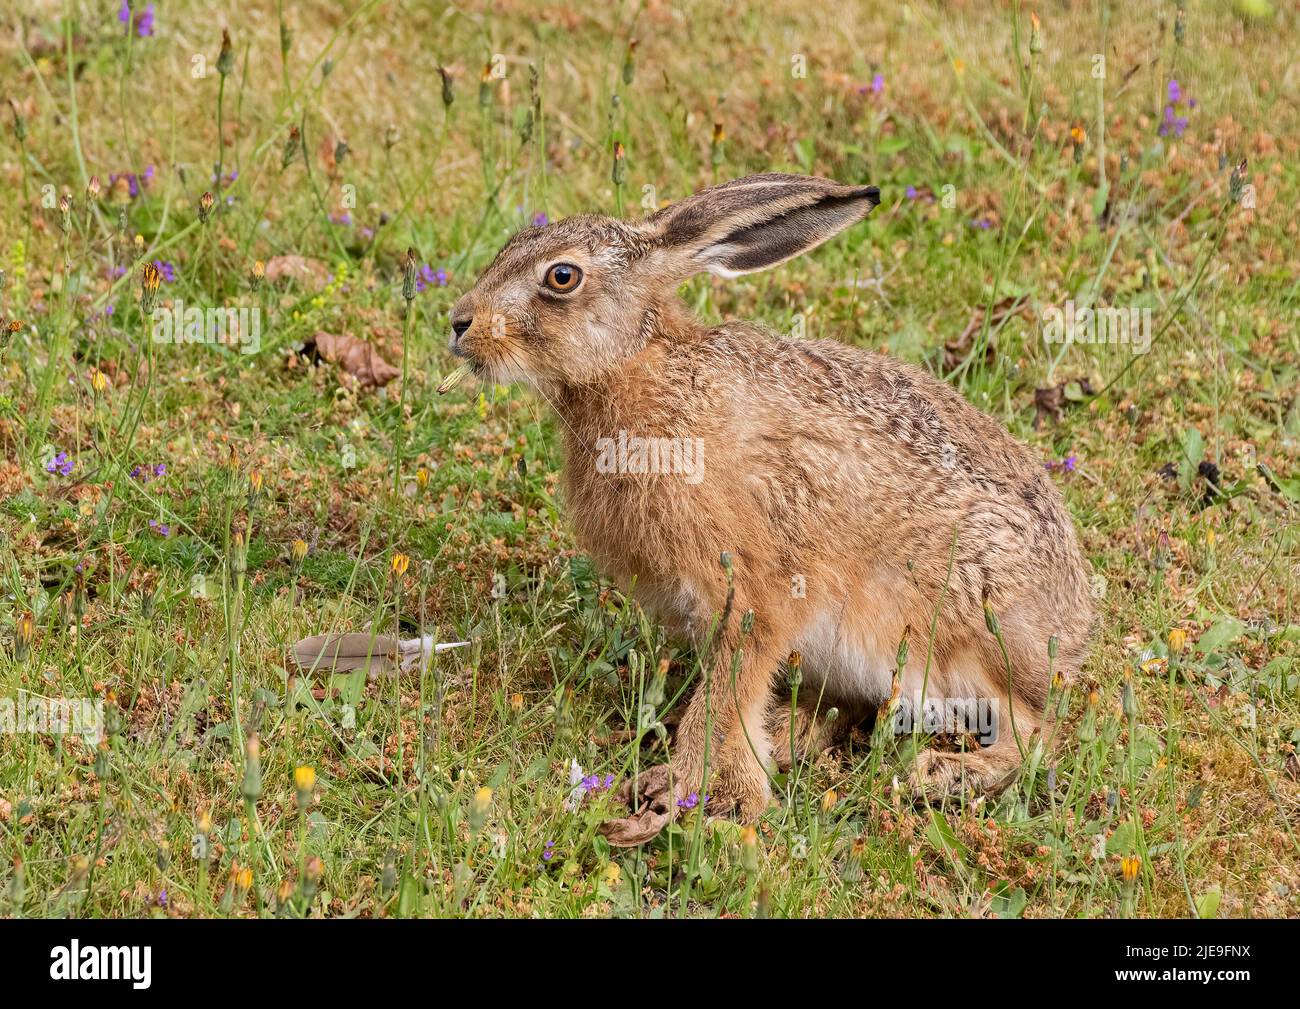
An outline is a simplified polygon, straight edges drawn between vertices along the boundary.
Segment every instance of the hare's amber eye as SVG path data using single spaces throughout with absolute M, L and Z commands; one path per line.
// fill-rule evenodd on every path
M 575 265 L 566 263 L 559 263 L 550 267 L 545 276 L 545 283 L 547 287 L 556 292 L 565 293 L 571 292 L 580 284 L 583 275 L 581 269 Z

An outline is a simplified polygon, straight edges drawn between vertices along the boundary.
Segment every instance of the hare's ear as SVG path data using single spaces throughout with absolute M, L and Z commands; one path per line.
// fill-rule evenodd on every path
M 750 176 L 701 191 L 651 216 L 646 222 L 656 242 L 685 276 L 705 270 L 727 278 L 773 267 L 815 247 L 866 216 L 880 202 L 879 191 L 875 186 L 851 186 L 816 177 L 772 173 Z

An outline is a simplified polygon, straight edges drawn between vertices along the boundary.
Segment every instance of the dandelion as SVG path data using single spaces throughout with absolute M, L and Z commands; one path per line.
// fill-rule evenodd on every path
M 91 381 L 92 389 L 98 394 L 102 394 L 106 392 L 109 386 L 109 380 L 102 370 L 97 368 L 92 372 Z
M 20 616 L 17 623 L 15 633 L 15 659 L 20 662 L 25 658 L 34 637 L 34 616 L 29 610 Z
M 615 186 L 622 187 L 626 178 L 626 154 L 624 146 L 621 141 L 615 140 L 613 147 L 613 160 L 611 174 L 611 179 Z M 715 146 L 720 143 L 718 139 L 721 129 L 721 124 L 716 124 L 714 133 L 715 141 Z
M 292 557 L 295 563 L 301 563 L 308 552 L 308 544 L 300 538 L 293 539 L 290 550 Z
M 1136 878 L 1139 872 L 1141 865 L 1141 858 L 1137 856 L 1127 856 L 1122 859 L 1121 865 L 1121 869 L 1123 880 L 1127 883 L 1132 883 Z
M 621 73 L 622 79 L 625 86 L 630 86 L 634 80 L 635 72 L 635 54 L 638 43 L 637 39 L 630 39 L 627 46 Z
M 257 735 L 253 735 L 248 738 L 245 750 L 245 768 L 242 786 L 242 793 L 246 801 L 253 803 L 260 797 L 262 790 L 262 778 L 260 758 L 260 743 Z
M 416 470 L 415 480 L 418 487 L 422 490 L 428 487 L 429 475 L 427 468 L 422 467 Z
M 828 812 L 835 806 L 838 801 L 838 795 L 835 789 L 828 789 L 823 795 L 821 801 L 823 812 Z
M 300 132 L 296 126 L 291 126 L 282 154 L 282 170 L 286 169 L 292 163 L 298 152 L 300 145 Z
M 1175 628 L 1169 632 L 1168 639 L 1168 647 L 1171 654 L 1178 655 L 1182 653 L 1186 647 L 1187 637 L 1186 631 L 1180 628 Z
M 1040 17 L 1034 12 L 1030 12 L 1031 30 L 1029 44 L 1029 53 L 1034 54 L 1041 53 L 1043 48 Z
M 470 805 L 469 818 L 470 831 L 476 832 L 483 826 L 491 806 L 493 795 L 493 791 L 490 787 L 484 786 L 476 790 Z
M 223 28 L 221 46 L 216 66 L 218 71 L 223 77 L 229 75 L 233 68 L 233 54 L 232 45 L 228 29 Z
M 235 875 L 235 883 L 236 887 L 239 891 L 244 892 L 250 889 L 253 883 L 253 874 L 251 868 L 246 867 L 239 870 Z
M 409 567 L 410 561 L 409 556 L 399 552 L 394 554 L 391 561 L 391 569 L 393 574 L 399 578 L 405 575 Z
M 253 470 L 249 476 L 250 491 L 254 495 L 260 494 L 263 486 L 263 476 L 260 470 Z
M 417 269 L 417 258 L 415 248 L 409 247 L 403 263 L 403 273 L 402 296 L 408 303 L 413 300 L 417 291 L 416 281 Z
M 751 824 L 742 829 L 740 837 L 741 857 L 742 867 L 749 873 L 757 873 L 759 866 L 759 853 L 757 832 Z
M 162 274 L 158 267 L 155 263 L 146 263 L 142 268 L 142 285 L 141 312 L 147 315 L 152 313 L 157 293 L 162 280 Z
M 198 213 L 201 224 L 206 222 L 215 203 L 215 199 L 213 195 L 210 191 L 205 191 L 198 200 Z
M 510 706 L 513 712 L 517 714 L 522 710 L 524 699 L 522 693 L 516 693 L 511 694 L 510 701 Z

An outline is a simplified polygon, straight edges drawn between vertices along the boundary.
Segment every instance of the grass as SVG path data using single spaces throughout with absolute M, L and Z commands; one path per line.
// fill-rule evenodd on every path
M 103 739 L 35 732 L 0 735 L 0 913 L 13 916 L 755 916 L 1293 916 L 1300 911 L 1297 511 L 1300 501 L 1296 93 L 1288 68 L 1300 36 L 1294 12 L 1256 18 L 1224 4 L 1091 5 L 1023 4 L 858 4 L 834 13 L 804 3 L 564 6 L 352 2 L 273 5 L 168 3 L 133 34 L 104 5 L 48 3 L 6 21 L 0 52 L 11 111 L 0 151 L 1 317 L 19 320 L 0 351 L 0 697 L 96 698 L 105 708 Z M 613 808 L 603 787 L 567 809 L 573 761 L 602 781 L 661 759 L 661 733 L 698 673 L 698 662 L 596 573 L 571 542 L 557 495 L 557 427 L 542 403 L 522 388 L 433 392 L 446 369 L 447 310 L 509 234 L 539 214 L 640 213 L 713 182 L 768 169 L 880 184 L 884 203 L 868 223 L 807 258 L 738 283 L 695 279 L 683 294 L 708 319 L 755 318 L 784 333 L 833 337 L 925 364 L 1034 448 L 1060 482 L 1092 563 L 1101 621 L 1082 679 L 1056 688 L 1051 744 L 1031 746 L 1019 780 L 999 802 L 915 804 L 903 795 L 910 739 L 869 733 L 778 778 L 779 801 L 753 832 L 690 812 L 651 846 L 613 852 L 595 829 Z M 370 623 L 473 642 L 410 677 L 294 676 L 283 655 L 297 637 Z M 142 264 L 165 262 L 160 304 L 259 306 L 266 316 L 256 354 L 216 344 L 155 344 L 140 306 Z M 1045 310 L 1065 303 L 1152 309 L 1151 348 L 1044 343 Z M 365 339 L 404 376 L 377 391 L 356 388 L 310 348 L 320 332 Z M 253 263 L 305 259 L 302 279 L 253 281 Z M 428 268 L 412 301 L 401 297 L 406 249 Z M 1185 127 L 1160 133 L 1174 78 Z

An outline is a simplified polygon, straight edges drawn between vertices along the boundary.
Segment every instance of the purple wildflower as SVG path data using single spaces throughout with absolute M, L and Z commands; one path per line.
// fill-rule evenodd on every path
M 682 809 L 694 809 L 699 803 L 699 794 L 693 790 L 689 795 L 682 799 L 677 800 L 677 806 Z
M 992 226 L 992 221 L 988 218 L 982 218 L 970 222 L 970 226 L 982 230 L 989 230 Z
M 74 461 L 64 452 L 59 452 L 56 456 L 47 463 L 46 470 L 52 474 L 56 473 L 62 476 L 66 476 L 70 475 L 74 468 Z
M 416 280 L 416 292 L 422 292 L 429 287 L 446 287 L 449 281 L 449 275 L 447 271 L 441 268 L 435 270 L 427 264 L 421 268 Z
M 176 273 L 174 265 L 169 261 L 155 260 L 154 264 L 158 269 L 162 275 L 164 281 L 168 283 L 173 283 L 176 279 Z
M 149 528 L 163 537 L 169 537 L 171 532 L 169 525 L 150 518 L 148 522 Z
M 1164 119 L 1159 128 L 1158 132 L 1160 136 L 1172 135 L 1177 138 L 1182 136 L 1189 122 L 1187 117 L 1177 116 L 1172 105 L 1166 105 L 1164 115 Z
M 532 225 L 535 227 L 546 227 L 549 223 L 549 216 L 544 212 L 537 212 L 532 219 Z
M 873 94 L 879 94 L 883 92 L 885 83 L 883 74 L 877 73 L 873 76 L 870 89 Z
M 1188 117 L 1177 115 L 1177 107 L 1183 99 L 1184 94 L 1177 80 L 1171 79 L 1168 84 L 1167 93 L 1167 103 L 1164 109 L 1164 116 L 1158 130 L 1159 136 L 1168 136 L 1181 137 L 1188 125 L 1189 121 Z M 1187 109 L 1194 109 L 1197 105 L 1195 98 L 1187 98 Z
M 353 222 L 350 214 L 345 211 L 330 215 L 331 222 L 338 225 L 347 226 L 351 226 Z
M 544 850 L 542 856 L 543 861 L 548 862 L 554 857 L 554 849 L 555 841 L 547 841 L 544 846 Z
M 907 200 L 916 200 L 918 196 L 918 192 L 915 186 L 910 185 L 906 187 L 905 193 Z
M 158 906 L 165 908 L 168 906 L 168 893 L 165 888 L 160 891 L 157 900 Z
M 150 37 L 154 35 L 155 4 L 149 3 L 143 11 L 133 17 L 128 0 L 122 0 L 118 13 L 118 22 L 129 26 L 133 23 L 138 37 Z

